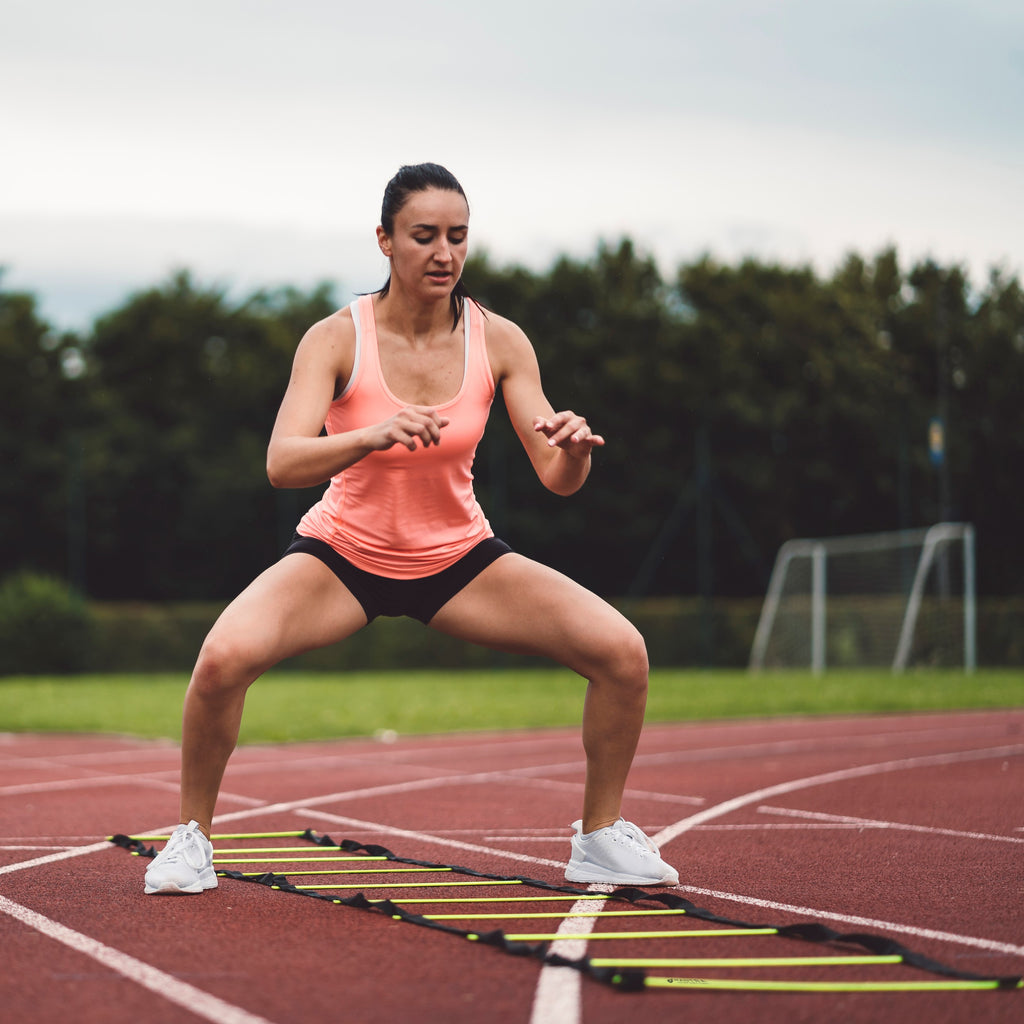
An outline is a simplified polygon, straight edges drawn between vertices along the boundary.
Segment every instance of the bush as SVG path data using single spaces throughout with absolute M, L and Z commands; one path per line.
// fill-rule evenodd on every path
M 191 671 L 205 637 L 223 608 L 223 603 L 166 603 L 116 602 L 93 604 L 95 633 L 89 669 L 98 672 L 116 672 Z
M 982 599 L 978 601 L 977 616 L 977 655 L 979 664 L 988 665 L 1024 666 L 1024 598 L 1012 597 L 1000 599 Z
M 224 605 L 196 603 L 162 604 L 100 602 L 93 605 L 95 633 L 91 647 L 90 671 L 102 672 L 190 671 L 206 633 Z M 657 666 L 694 665 L 721 667 L 745 667 L 760 608 L 760 600 L 705 603 L 695 598 L 668 598 L 619 603 L 623 612 L 637 625 L 647 641 L 651 663 Z M 542 659 L 496 652 L 433 631 L 413 620 L 382 617 L 344 642 L 287 660 L 282 667 L 311 671 L 357 671 L 404 668 L 487 669 L 543 664 Z
M 76 635 L 74 624 L 56 625 L 52 614 L 43 630 L 13 619 L 10 596 L 0 597 L 0 675 L 44 671 L 144 672 L 191 671 L 204 637 L 224 606 L 220 603 L 166 604 L 122 603 L 91 604 L 85 631 Z M 760 599 L 704 602 L 696 598 L 663 598 L 618 604 L 645 637 L 652 667 L 745 668 L 761 608 Z M 342 643 L 286 661 L 282 668 L 337 672 L 411 668 L 490 669 L 542 664 L 538 659 L 493 652 L 432 631 L 412 620 L 382 618 Z M 978 605 L 978 664 L 985 666 L 1024 666 L 1024 598 L 982 600 Z M 47 581 L 45 586 L 60 606 L 83 610 L 61 585 Z M 43 653 L 35 657 L 19 653 L 15 668 L 11 655 L 33 647 Z M 47 669 L 60 656 L 67 668 Z M 36 628 L 36 641 L 27 642 L 32 628 Z M 13 602 L 24 611 L 27 600 Z
M 67 673 L 82 671 L 88 663 L 93 631 L 93 621 L 88 605 L 62 581 L 46 576 L 25 572 L 7 578 L 0 586 L 0 675 Z

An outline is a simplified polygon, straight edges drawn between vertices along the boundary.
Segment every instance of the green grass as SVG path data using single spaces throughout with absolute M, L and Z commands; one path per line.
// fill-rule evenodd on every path
M 576 725 L 581 715 L 584 684 L 577 676 L 559 669 L 511 670 L 329 673 L 270 672 L 254 685 L 247 700 L 241 735 L 242 743 L 296 741 L 365 735 L 388 729 L 404 734 Z M 807 672 L 779 672 L 753 676 L 744 671 L 708 671 L 661 669 L 652 672 L 647 721 L 656 722 L 790 715 L 924 711 L 1024 706 L 1024 670 L 982 670 L 970 676 L 954 671 L 920 671 L 896 677 L 885 671 L 837 671 L 817 679 Z M 180 711 L 187 680 L 184 674 L 54 677 L 12 677 L 0 679 L 0 732 L 54 732 L 109 733 L 177 739 L 180 734 Z

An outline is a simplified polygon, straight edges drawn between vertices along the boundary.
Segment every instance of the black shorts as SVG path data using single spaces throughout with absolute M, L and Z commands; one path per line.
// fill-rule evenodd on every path
M 512 550 L 506 543 L 495 537 L 486 538 L 450 567 L 427 577 L 411 579 L 397 579 L 380 576 L 359 569 L 322 540 L 296 534 L 284 555 L 301 552 L 313 555 L 329 567 L 360 603 L 369 621 L 378 616 L 409 616 L 427 624 L 442 606 L 496 559 Z

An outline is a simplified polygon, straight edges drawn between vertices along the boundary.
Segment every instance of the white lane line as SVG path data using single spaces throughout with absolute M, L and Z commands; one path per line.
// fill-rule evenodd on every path
M 0 895 L 0 911 L 47 937 L 83 954 L 120 976 L 181 1007 L 196 1016 L 217 1024 L 271 1024 L 268 1020 L 203 991 L 129 955 L 52 920 Z
M 297 800 L 262 805 L 215 816 L 213 824 L 219 826 L 229 822 L 241 821 L 273 814 L 292 812 L 300 808 L 311 808 L 321 804 L 328 804 L 389 795 L 398 795 L 421 790 L 463 784 L 483 784 L 501 778 L 532 785 L 544 785 L 544 780 L 529 780 L 499 772 L 484 772 L 468 775 L 449 775 L 312 796 L 305 796 Z M 111 848 L 109 843 L 101 842 L 48 856 L 0 867 L 0 875 Z M 176 824 L 147 830 L 137 834 L 164 834 L 175 828 Z M 551 866 L 560 866 L 561 862 L 534 858 L 534 862 Z M 498 852 L 486 848 L 469 846 L 476 852 Z M 505 856 L 529 860 L 521 854 L 506 853 Z M 416 836 L 420 833 L 408 833 L 399 831 L 394 834 Z
M 0 851 L 42 851 L 46 850 L 53 851 L 66 851 L 76 849 L 65 844 L 57 845 L 52 844 L 44 845 L 8 845 L 0 843 Z
M 151 741 L 153 745 L 114 750 L 97 750 L 81 753 L 0 757 L 0 771 L 39 771 L 43 770 L 87 768 L 88 764 L 97 762 L 105 766 L 125 762 L 138 763 L 143 760 L 148 763 L 156 760 L 161 754 L 178 762 L 179 746 L 168 742 Z
M 889 921 L 793 905 L 747 896 L 687 885 L 679 885 L 676 889 L 742 904 L 786 912 L 816 919 L 826 919 L 857 926 L 910 935 L 979 949 L 994 953 L 1024 956 L 1024 946 L 926 928 Z
M 918 825 L 809 811 L 774 807 L 763 806 L 757 808 L 757 813 L 794 817 L 835 824 L 840 824 L 847 827 L 863 827 L 875 829 L 905 831 L 946 836 L 976 840 L 1002 842 L 1014 844 L 1024 844 L 1024 838 L 977 832 Z
M 70 848 L 63 851 L 25 861 L 0 866 L 0 875 L 12 873 L 86 855 L 97 852 L 115 849 L 109 841 L 105 840 L 84 846 Z M 174 825 L 167 825 L 137 833 L 144 835 L 169 834 L 177 825 L 176 821 Z
M 541 970 L 534 996 L 530 1024 L 570 1024 L 580 1020 L 581 1008 L 580 973 L 574 969 L 545 966 Z M 511 859 L 517 862 L 560 868 L 566 861 L 536 857 L 513 851 L 478 845 L 447 837 L 361 820 L 304 807 L 296 809 L 296 814 L 306 817 L 312 817 L 338 824 L 369 830 L 379 834 L 391 835 L 439 845 L 455 849 Z M 583 957 L 586 949 L 586 940 L 555 940 L 550 951 L 571 958 Z M 557 930 L 577 934 L 591 930 L 596 919 L 565 919 Z M 578 901 L 571 910 L 577 912 L 604 906 L 602 901 Z M 590 886 L 591 891 L 601 891 L 601 886 Z M 575 926 L 580 922 L 586 922 L 582 928 Z
M 77 844 L 84 842 L 93 842 L 96 838 L 95 834 L 83 835 L 78 834 L 30 833 L 26 834 L 0 836 L 0 843 L 36 842 L 49 844 L 48 848 L 64 848 L 71 849 Z
M 337 792 L 271 804 L 249 810 L 243 810 L 215 816 L 213 824 L 217 826 L 227 822 L 236 821 L 271 814 L 292 812 L 299 808 L 312 807 L 317 805 L 415 792 L 419 790 L 459 784 L 482 783 L 493 779 L 492 773 L 482 773 L 476 776 L 444 776 Z
M 14 796 L 79 789 L 98 788 L 114 786 L 136 785 L 144 787 L 177 792 L 179 786 L 174 782 L 148 778 L 143 775 L 135 776 L 117 775 L 103 776 L 95 776 L 11 785 L 0 788 L 0 797 Z
M 14 785 L 0 788 L 0 797 L 27 795 L 31 794 L 119 786 L 137 786 L 171 792 L 178 794 L 180 786 L 177 781 L 164 780 L 148 775 L 127 776 L 123 775 L 98 776 Z M 265 801 L 234 794 L 226 791 L 221 791 L 218 798 L 226 801 L 256 806 L 264 805 Z
M 881 748 L 895 740 L 904 744 L 968 738 L 981 739 L 980 734 L 994 732 L 1000 736 L 1005 735 L 1005 724 L 998 728 L 994 726 L 984 730 L 972 729 L 937 729 L 926 732 L 867 734 L 855 737 L 812 737 L 764 742 L 744 743 L 693 749 L 677 749 L 655 753 L 636 753 L 632 763 L 633 768 L 697 762 L 726 760 L 730 761 L 805 753 L 834 752 L 840 750 Z M 520 776 L 562 774 L 586 770 L 586 762 L 583 758 L 575 760 L 506 770 L 505 774 Z
M 792 823 L 761 822 L 753 823 L 705 824 L 696 826 L 693 831 L 797 831 L 848 831 L 883 830 L 881 826 L 861 825 L 841 823 L 812 822 Z
M 896 742 L 904 746 L 923 743 L 963 741 L 982 742 L 989 736 L 1004 737 L 1007 733 L 1006 721 L 1000 721 L 979 726 L 943 727 L 924 730 L 873 731 L 868 733 L 830 737 L 817 735 L 770 741 L 758 740 L 715 746 L 668 750 L 663 752 L 637 753 L 633 765 L 653 765 L 706 760 L 732 760 L 798 753 L 834 752 L 842 750 L 884 748 Z
M 530 1024 L 568 1024 L 580 1020 L 581 1010 L 580 973 L 576 969 L 546 965 L 541 970 L 533 1001 Z M 519 862 L 561 868 L 566 861 L 534 857 L 522 853 L 478 845 L 442 836 L 361 820 L 304 807 L 296 809 L 296 814 L 383 834 L 436 844 L 459 850 L 508 858 Z M 549 951 L 575 960 L 586 954 L 586 939 L 562 939 L 553 941 Z M 568 918 L 559 925 L 558 933 L 580 934 L 592 930 L 597 918 Z M 578 913 L 603 908 L 604 901 L 578 901 L 570 911 Z M 610 891 L 611 886 L 590 885 L 590 891 Z
M 663 845 L 697 826 L 746 806 L 807 788 L 874 775 L 923 767 L 931 767 L 999 757 L 1013 756 L 1024 753 L 1024 743 L 1002 747 L 920 756 L 853 767 L 788 781 L 746 793 L 701 810 L 667 827 L 652 837 L 656 844 Z
M 513 851 L 507 851 L 492 847 L 480 845 L 423 832 L 405 829 L 376 822 L 371 822 L 312 809 L 307 806 L 296 809 L 296 814 L 316 818 L 334 823 L 367 830 L 377 833 L 426 842 L 464 851 L 501 857 L 538 865 L 560 868 L 564 866 L 566 860 L 555 860 L 547 858 L 540 858 Z M 568 834 L 565 839 L 568 844 Z
M 575 968 L 543 965 L 538 979 L 531 1011 L 530 1024 L 567 1024 L 581 1019 L 582 1009 L 580 975 Z M 585 956 L 587 942 L 585 938 L 561 939 L 552 941 L 548 953 L 576 960 Z M 564 918 L 555 933 L 582 935 L 592 931 L 597 917 Z M 599 913 L 604 907 L 607 901 L 591 900 L 579 900 L 571 906 L 570 914 Z M 588 887 L 593 891 L 607 891 L 607 887 L 593 885 Z
M 532 779 L 525 773 L 536 769 L 529 769 L 522 772 L 490 771 L 460 775 L 446 775 L 336 792 L 265 805 L 249 810 L 243 810 L 217 815 L 214 820 L 214 825 L 277 813 L 286 813 L 319 805 L 405 794 L 424 790 L 464 785 L 477 785 L 505 781 L 542 788 L 559 787 L 563 784 L 544 779 Z M 696 802 L 702 798 L 682 798 L 685 803 Z
M 21 862 L 0 866 L 0 875 L 11 873 L 85 855 L 103 850 L 108 850 L 112 848 L 109 842 L 104 841 L 83 847 L 79 847 Z

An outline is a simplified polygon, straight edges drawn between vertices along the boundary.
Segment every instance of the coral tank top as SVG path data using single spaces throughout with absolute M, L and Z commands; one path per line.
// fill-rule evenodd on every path
M 333 477 L 321 500 L 306 513 L 297 528 L 300 535 L 321 539 L 360 569 L 394 579 L 412 579 L 432 575 L 452 565 L 480 541 L 494 535 L 474 494 L 472 469 L 476 448 L 483 434 L 495 392 L 486 349 L 483 314 L 478 305 L 467 299 L 464 305 L 464 371 L 460 390 L 452 400 L 433 407 L 451 422 L 441 430 L 441 444 L 423 448 L 418 440 L 415 452 L 398 443 L 385 451 L 373 452 Z M 372 297 L 363 295 L 350 304 L 356 330 L 356 352 L 351 378 L 343 393 L 331 404 L 325 423 L 327 434 L 337 434 L 387 420 L 409 404 L 391 394 L 380 367 Z

